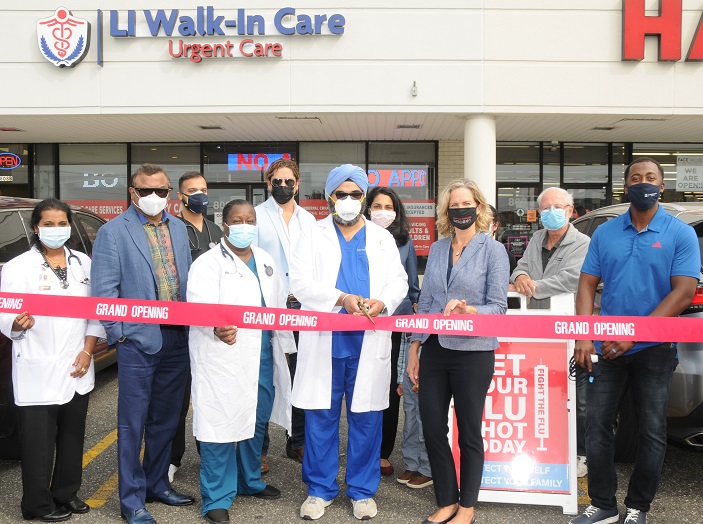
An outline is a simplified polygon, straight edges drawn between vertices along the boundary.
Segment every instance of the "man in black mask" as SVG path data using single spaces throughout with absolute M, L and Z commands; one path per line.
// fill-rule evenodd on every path
M 298 205 L 294 198 L 300 187 L 300 172 L 297 164 L 290 159 L 282 158 L 271 163 L 265 174 L 265 178 L 270 196 L 267 200 L 255 208 L 257 218 L 258 238 L 257 244 L 274 258 L 277 267 L 281 269 L 281 277 L 288 295 L 287 307 L 291 309 L 300 309 L 300 302 L 290 293 L 289 276 L 290 259 L 302 231 L 315 224 L 316 220 L 312 214 Z M 305 415 L 303 410 L 294 407 L 292 415 L 292 430 L 286 442 L 286 450 L 287 456 L 302 463 L 305 439 L 304 435 Z M 268 472 L 267 456 L 269 443 L 269 435 L 267 430 L 264 440 L 262 452 L 262 474 Z M 294 353 L 287 356 L 292 381 L 294 379 L 298 355 Z M 298 342 L 298 332 L 294 332 L 296 347 Z
M 627 212 L 599 226 L 592 238 L 581 272 L 576 302 L 576 315 L 592 315 L 597 285 L 603 281 L 601 316 L 677 317 L 692 301 L 700 275 L 700 254 L 697 236 L 694 229 L 668 213 L 657 203 L 664 188 L 663 170 L 659 163 L 643 156 L 633 161 L 625 170 L 625 190 L 631 204 Z M 597 365 L 598 371 L 586 386 L 586 452 L 588 467 L 588 488 L 591 501 L 584 514 L 571 520 L 571 524 L 605 524 L 619 522 L 619 516 L 616 497 L 617 479 L 614 462 L 614 435 L 619 403 L 628 384 L 632 389 L 639 418 L 637 454 L 625 501 L 628 524 L 644 524 L 660 479 L 667 446 L 666 417 L 670 385 L 677 362 L 676 343 L 657 341 L 614 341 L 604 334 L 598 341 L 576 341 L 575 360 L 590 372 Z M 598 364 L 592 363 L 591 356 L 599 353 Z
M 207 183 L 203 174 L 195 171 L 190 171 L 180 176 L 178 196 L 182 203 L 181 212 L 176 216 L 186 224 L 192 258 L 194 260 L 218 243 L 222 237 L 222 230 L 213 222 L 205 217 L 208 205 Z M 191 389 L 191 377 L 189 373 L 177 431 L 172 444 L 171 460 L 168 473 L 169 481 L 173 483 L 174 475 L 180 466 L 185 450 L 185 420 L 189 409 Z

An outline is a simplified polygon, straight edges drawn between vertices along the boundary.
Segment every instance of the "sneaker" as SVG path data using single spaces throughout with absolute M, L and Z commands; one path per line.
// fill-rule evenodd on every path
M 584 456 L 578 456 L 577 459 L 577 477 L 580 478 L 587 476 L 588 473 L 586 457 Z
M 377 506 L 375 502 L 372 498 L 368 498 L 357 500 L 352 502 L 353 506 L 353 513 L 355 518 L 361 520 L 368 520 L 372 518 L 377 515 Z
M 597 507 L 590 505 L 586 509 L 583 514 L 571 520 L 569 524 L 616 524 L 619 520 L 619 514 L 617 508 L 609 510 L 597 508 Z
M 407 470 L 396 478 L 397 482 L 401 484 L 407 484 L 414 476 L 418 474 L 418 471 Z
M 169 483 L 173 483 L 175 475 L 175 474 L 179 468 L 173 464 L 169 465 L 168 473 L 168 477 Z
M 627 508 L 627 515 L 624 521 L 624 524 L 646 524 L 647 520 L 647 513 L 636 509 L 631 508 Z
M 325 508 L 332 504 L 332 500 L 327 501 L 315 496 L 309 496 L 302 505 L 300 511 L 300 516 L 305 520 L 316 520 L 324 516 Z
M 433 478 L 419 473 L 411 479 L 406 484 L 408 488 L 418 489 L 433 485 Z

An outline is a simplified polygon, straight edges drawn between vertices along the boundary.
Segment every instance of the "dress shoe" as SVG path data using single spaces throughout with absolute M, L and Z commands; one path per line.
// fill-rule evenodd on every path
M 266 485 L 266 487 L 261 491 L 257 493 L 252 494 L 252 496 L 265 500 L 274 500 L 280 498 L 281 494 L 280 490 L 270 485 Z
M 303 460 L 304 452 L 304 448 L 294 449 L 287 446 L 286 447 L 286 456 L 302 464 Z
M 61 522 L 70 519 L 72 512 L 68 510 L 61 508 L 56 508 L 55 510 L 48 514 L 41 516 L 34 516 L 30 513 L 22 509 L 22 515 L 25 520 L 32 520 L 36 519 L 40 520 L 44 522 Z
M 87 504 L 76 496 L 75 496 L 68 501 L 69 502 L 61 503 L 55 501 L 58 508 L 64 509 L 69 511 L 73 513 L 82 514 L 89 512 L 90 508 Z
M 269 466 L 268 462 L 267 455 L 262 454 L 261 457 L 261 475 L 267 474 L 269 471 Z
M 128 521 L 128 524 L 156 524 L 156 521 L 150 513 L 144 508 L 140 508 L 129 514 L 130 515 L 121 514 L 122 518 Z
M 220 524 L 225 522 L 229 522 L 229 515 L 227 510 L 223 509 L 213 509 L 208 511 L 205 515 L 205 519 L 208 523 L 215 524 Z
M 158 494 L 153 494 L 145 498 L 147 503 L 154 502 L 159 502 L 171 506 L 183 506 L 192 505 L 195 500 L 193 496 L 179 493 L 172 489 L 170 489 Z
M 457 504 L 457 509 L 452 513 L 450 517 L 444 520 L 437 522 L 438 521 L 433 521 L 428 518 L 424 520 L 422 524 L 446 524 L 450 521 L 457 515 L 458 511 L 458 506 Z M 471 522 L 470 524 L 475 524 L 475 517 L 474 517 Z
M 380 466 L 380 471 L 383 476 L 389 476 L 393 474 L 394 472 L 394 468 L 390 461 L 388 466 Z

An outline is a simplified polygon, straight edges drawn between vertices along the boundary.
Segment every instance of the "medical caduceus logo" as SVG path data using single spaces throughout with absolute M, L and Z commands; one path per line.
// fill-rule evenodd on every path
M 88 49 L 90 23 L 86 20 L 72 16 L 69 10 L 63 7 L 59 7 L 52 16 L 37 21 L 37 37 L 40 50 L 45 58 L 58 67 L 73 66 L 79 62 L 86 54 Z

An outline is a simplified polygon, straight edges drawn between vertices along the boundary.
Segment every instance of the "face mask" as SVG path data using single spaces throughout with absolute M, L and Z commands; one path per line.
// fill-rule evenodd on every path
M 656 204 L 660 197 L 660 186 L 646 183 L 641 183 L 628 186 L 628 196 L 631 203 L 635 208 L 641 211 L 646 211 L 652 208 Z
M 228 225 L 229 231 L 227 238 L 230 243 L 236 247 L 242 249 L 248 247 L 253 242 L 257 235 L 257 227 L 249 224 L 238 224 L 234 225 Z
M 203 214 L 206 212 L 209 200 L 207 195 L 200 191 L 199 191 L 187 196 L 183 201 L 185 207 L 190 211 L 197 214 Z
M 567 224 L 566 211 L 565 209 L 557 209 L 553 207 L 541 212 L 540 217 L 542 223 L 546 229 L 552 231 L 560 229 Z
M 386 228 L 393 223 L 396 217 L 396 212 L 388 210 L 371 210 L 370 215 L 372 221 L 381 227 Z
M 288 202 L 293 198 L 294 194 L 294 189 L 283 185 L 272 187 L 271 192 L 274 199 L 278 204 L 282 205 Z
M 51 249 L 61 248 L 70 237 L 71 233 L 71 226 L 66 227 L 38 227 L 38 235 L 41 242 L 47 247 Z
M 335 202 L 335 214 L 344 221 L 352 221 L 360 214 L 362 206 L 362 199 L 356 200 L 352 199 L 350 195 L 345 198 Z
M 458 229 L 463 230 L 470 228 L 475 222 L 477 218 L 477 207 L 469 207 L 467 208 L 452 208 L 448 209 L 448 215 L 451 225 Z
M 167 198 L 160 198 L 154 192 L 145 197 L 140 197 L 138 200 L 137 207 L 143 211 L 148 216 L 154 217 L 160 214 L 165 209 L 167 202 Z

